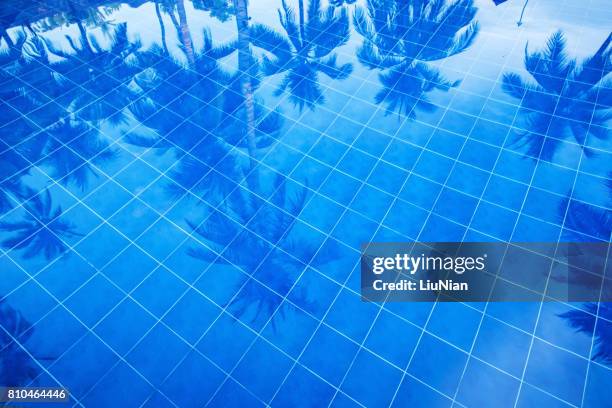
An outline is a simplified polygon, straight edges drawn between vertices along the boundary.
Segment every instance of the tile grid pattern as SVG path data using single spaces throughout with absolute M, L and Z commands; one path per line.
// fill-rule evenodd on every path
M 259 338 L 260 336 L 260 334 L 258 333 L 256 333 Z M 10 255 L 6 254 L 5 254 L 8 258 Z M 328 312 L 331 308 L 331 305 L 329 310 L 328 308 Z M 363 346 L 363 344 L 360 344 L 360 346 Z M 77 200 L 78 202 L 78 198 L 75 197 Z M 423 224 L 423 228 L 424 226 L 426 224 Z M 233 380 L 237 382 L 239 382 L 235 380 L 235 379 Z M 355 195 L 353 198 L 355 198 L 356 194 Z M 112 176 L 108 176 L 109 178 Z M 429 214 L 431 215 L 431 211 Z M 289 374 L 288 372 L 287 377 Z M 373 166 L 372 170 L 374 168 Z M 285 298 L 284 298 L 285 300 L 287 299 Z M 380 223 L 379 226 L 380 228 Z M 343 284 L 342 286 L 344 286 Z M 282 143 L 282 142 L 281 141 L 281 143 Z M 263 163 L 262 162 L 262 164 L 263 164 Z M 492 174 L 492 173 L 491 172 L 491 174 Z M 127 203 L 126 202 L 126 204 L 127 204 Z M 345 211 L 346 211 L 346 210 L 345 209 Z M 518 221 L 518 218 L 517 219 Z M 329 238 L 329 235 L 328 236 Z M 85 238 L 84 237 L 84 239 L 85 239 Z M 75 250 L 75 252 L 76 252 L 76 251 Z M 162 264 L 163 266 L 163 263 Z M 25 272 L 25 271 L 24 270 L 24 272 Z M 26 271 L 26 273 L 27 273 L 27 272 Z M 146 277 L 145 278 L 146 280 Z M 535 333 L 534 334 L 535 336 Z M 144 337 L 144 336 L 143 335 L 143 337 Z

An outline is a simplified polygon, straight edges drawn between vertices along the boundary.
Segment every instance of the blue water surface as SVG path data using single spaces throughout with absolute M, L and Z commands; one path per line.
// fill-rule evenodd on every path
M 480 0 L 2 0 L 0 10 L 0 386 L 61 386 L 69 389 L 71 407 L 611 407 L 612 401 L 612 307 L 606 303 L 367 303 L 360 300 L 359 247 L 364 242 L 459 241 L 612 241 L 612 146 L 609 141 L 612 97 L 612 11 L 607 1 Z

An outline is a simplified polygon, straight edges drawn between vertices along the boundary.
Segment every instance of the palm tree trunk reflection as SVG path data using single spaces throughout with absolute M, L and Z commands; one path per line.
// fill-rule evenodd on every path
M 181 38 L 181 42 L 185 49 L 189 65 L 193 68 L 195 64 L 195 59 L 192 39 L 187 20 L 186 13 L 184 5 L 184 0 L 177 0 L 177 7 L 179 18 L 180 34 Z
M 303 0 L 299 0 L 298 6 L 299 8 L 299 16 L 300 32 L 300 36 L 303 42 L 305 38 L 305 28 L 304 7 Z
M 253 59 L 251 54 L 250 45 L 249 21 L 247 0 L 236 0 L 236 21 L 238 33 L 238 72 L 242 93 L 244 97 L 245 111 L 247 144 L 251 169 L 255 168 L 257 164 L 255 154 L 257 149 L 255 135 L 255 106 L 253 92 L 253 86 L 250 75 L 252 70 Z
M 168 48 L 166 38 L 166 32 L 165 27 L 161 13 L 160 8 L 159 2 L 155 1 L 155 9 L 157 17 L 159 22 L 160 28 L 160 34 L 161 38 L 162 46 L 167 55 L 168 53 Z
M 0 28 L 0 38 L 4 39 L 7 44 L 10 47 L 8 48 L 13 48 L 15 44 L 14 43 L 11 38 L 8 34 L 6 30 L 4 28 Z

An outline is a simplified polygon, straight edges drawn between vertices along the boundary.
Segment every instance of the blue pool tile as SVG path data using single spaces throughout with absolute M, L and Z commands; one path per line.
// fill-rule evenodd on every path
M 24 317 L 29 321 L 34 323 L 46 315 L 58 305 L 58 302 L 42 288 L 31 280 L 27 280 L 24 285 L 18 287 L 9 294 L 5 295 L 3 300 L 13 307 L 19 310 L 26 305 L 31 305 L 26 309 L 27 311 Z
M 591 351 L 591 346 L 593 337 L 588 331 L 582 332 L 578 335 L 575 328 L 572 327 L 569 320 L 562 318 L 563 314 L 573 310 L 568 306 L 556 301 L 551 301 L 543 303 L 536 333 L 539 338 L 556 346 L 561 347 L 584 357 L 588 358 Z M 591 324 L 590 332 L 594 329 Z M 594 323 L 594 318 L 591 322 Z
M 318 321 L 314 318 L 303 311 L 290 304 L 284 303 L 281 307 L 280 311 L 275 314 L 263 331 L 263 336 L 276 346 L 294 358 L 297 358 L 302 351 L 318 325 Z
M 322 317 L 328 309 L 336 295 L 340 292 L 341 287 L 318 271 L 308 268 L 302 275 L 288 295 L 288 299 L 302 309 L 318 318 Z
M 407 177 L 408 177 L 408 173 L 402 169 L 382 161 L 378 161 L 368 178 L 367 183 L 390 194 L 396 195 L 398 193 Z
M 87 333 L 87 328 L 91 326 L 85 324 L 78 316 L 74 316 L 73 312 L 63 307 L 57 307 L 51 311 L 39 321 L 36 324 L 33 329 L 27 331 L 31 336 L 35 331 L 39 332 L 48 331 L 55 331 L 63 333 L 61 338 L 57 339 L 52 345 L 46 342 L 39 346 L 41 354 L 50 355 L 56 355 L 60 356 L 70 348 Z
M 424 326 L 428 318 L 434 303 L 432 302 L 419 302 L 410 304 L 401 302 L 393 302 L 385 305 L 385 309 L 412 323 L 420 328 Z
M 340 171 L 334 170 L 320 188 L 319 192 L 328 198 L 342 205 L 347 205 L 352 199 L 361 185 L 359 181 Z
M 394 390 L 396 389 L 401 377 L 401 371 L 366 351 L 361 349 L 356 357 L 354 362 L 347 374 L 341 389 L 349 395 L 366 406 L 388 406 L 391 400 Z M 378 379 L 376 388 L 378 392 L 370 392 L 372 386 L 371 379 L 374 377 Z
M 593 205 L 606 206 L 607 193 L 609 190 L 609 181 L 612 175 L 604 173 L 601 176 L 597 174 L 587 174 L 581 171 L 577 173 L 575 180 L 572 179 L 575 183 L 573 194 L 574 199 L 579 199 Z M 565 195 L 569 194 L 570 188 L 559 194 Z
M 479 198 L 486 186 L 490 175 L 489 173 L 475 167 L 458 162 L 453 169 L 448 180 L 447 185 L 448 186 L 465 193 Z
M 377 308 L 374 304 L 362 302 L 358 295 L 344 289 L 340 294 L 333 304 L 325 320 L 325 322 L 357 342 L 361 342 L 367 333 L 377 313 Z M 344 317 L 348 315 L 354 316 L 349 321 Z
M 354 147 L 374 156 L 381 156 L 393 139 L 390 136 L 382 132 L 366 127 L 353 144 Z
M 70 257 L 61 263 L 54 263 L 46 268 L 37 276 L 37 280 L 59 300 L 63 300 L 81 286 L 95 274 L 97 271 L 82 258 L 78 257 Z M 8 288 L 14 288 L 25 279 L 25 275 L 23 271 L 19 270 L 16 266 L 6 259 L 0 258 L 0 268 L 2 268 L 4 278 L 4 282 L 0 283 L 0 293 L 8 292 L 2 287 L 2 283 L 6 284 Z M 71 270 L 70 276 L 66 276 L 65 270 Z M 12 282 L 12 276 L 20 282 Z
M 503 123 L 512 123 L 514 119 L 516 112 L 519 108 L 514 105 L 503 102 L 497 100 L 489 99 L 486 103 L 480 116 L 486 119 Z
M 526 381 L 572 404 L 576 405 L 580 404 L 583 391 L 583 385 L 587 367 L 587 361 L 569 353 L 549 345 L 540 340 L 535 339 L 527 365 L 525 376 Z M 550 374 L 552 372 L 558 373 L 552 377 Z
M 457 400 L 467 406 L 479 406 L 514 407 L 514 401 L 518 392 L 519 386 L 519 381 L 499 371 L 492 367 L 472 358 L 468 362 L 466 370 L 457 395 Z
M 162 260 L 171 254 L 176 248 L 179 243 L 187 237 L 187 231 L 170 220 L 164 219 L 159 219 L 156 223 L 137 239 L 135 243 L 145 251 L 151 254 L 155 254 L 155 259 Z M 163 243 L 159 242 L 156 238 L 161 234 L 166 237 L 168 241 Z M 174 243 L 168 246 L 168 242 Z
M 365 180 L 368 175 L 372 170 L 376 163 L 375 157 L 367 154 L 354 147 L 349 149 L 346 154 L 339 163 L 337 167 L 338 169 L 359 180 Z
M 91 264 L 98 269 L 103 267 L 109 263 L 125 248 L 129 246 L 129 240 L 123 237 L 121 233 L 106 224 L 103 224 L 80 242 L 76 247 L 77 251 L 88 259 Z M 101 248 L 99 243 L 104 241 L 105 245 Z
M 538 406 L 556 408 L 567 408 L 573 406 L 568 403 L 546 392 L 529 384 L 523 384 L 521 391 L 518 397 L 516 406 L 523 408 Z
M 158 264 L 142 250 L 132 244 L 117 254 L 117 256 L 106 265 L 102 271 L 108 279 L 125 291 L 129 292 L 139 284 L 151 273 L 156 269 Z
M 468 224 L 478 203 L 477 199 L 447 188 L 444 188 L 433 210 L 436 213 L 444 217 L 465 225 Z
M 352 141 L 359 133 L 363 128 L 363 124 L 359 121 L 354 118 L 345 117 L 341 116 L 337 116 L 332 126 L 327 129 L 326 133 L 331 137 L 337 141 L 341 141 L 346 143 L 348 140 Z
M 382 225 L 374 237 L 372 241 L 379 242 L 402 242 L 406 240 L 410 239 L 410 237 L 406 235 L 390 229 Z
M 331 229 L 337 221 L 339 216 L 344 211 L 344 207 L 336 202 L 318 193 L 314 193 L 308 201 L 301 213 L 300 213 L 299 218 L 305 222 L 317 228 L 326 233 L 331 232 Z
M 407 375 L 403 379 L 392 405 L 393 408 L 407 407 L 424 408 L 440 408 L 447 407 L 452 403 L 452 399 L 443 395 L 436 390 L 432 388 L 425 383 L 419 381 Z
M 201 339 L 197 344 L 197 348 L 223 370 L 228 371 L 235 365 L 252 342 L 255 337 L 254 333 L 234 318 L 226 313 L 222 313 L 216 319 L 212 325 L 206 329 Z
M 431 316 L 428 326 L 428 331 L 451 343 L 467 352 L 471 349 L 472 343 L 476 335 L 476 332 L 482 316 L 477 310 L 472 309 L 465 305 L 445 302 L 441 302 L 436 305 Z M 456 325 L 459 320 L 462 325 Z
M 65 383 L 76 375 L 80 375 L 82 380 L 75 384 L 75 386 L 70 388 L 70 393 L 76 397 L 81 399 L 87 391 L 91 389 L 119 360 L 119 356 L 92 333 L 88 332 L 80 339 L 74 342 L 71 348 L 67 350 L 55 360 L 53 365 L 50 369 L 52 373 L 60 382 Z
M 584 221 L 607 216 L 603 211 L 601 207 L 595 207 L 576 200 L 570 200 L 565 216 L 565 220 L 563 232 L 565 236 L 571 237 L 570 240 L 598 241 L 607 240 L 610 234 L 610 227 L 605 223 Z
M 134 298 L 156 316 L 161 317 L 180 297 L 188 288 L 184 283 L 165 268 L 162 267 L 157 269 L 140 284 L 133 293 Z M 164 291 L 157 290 L 158 287 L 164 287 Z
M 408 180 L 400 193 L 400 197 L 409 202 L 426 209 L 430 208 L 433 204 L 441 189 L 442 185 L 413 173 L 410 175 Z
M 324 243 L 319 251 L 314 257 L 312 263 L 316 266 L 319 271 L 328 277 L 335 280 L 340 283 L 344 281 L 355 267 L 359 259 L 359 253 L 356 248 L 353 248 L 333 238 L 328 238 Z M 332 261 L 330 257 L 334 258 Z
M 401 128 L 397 134 L 397 137 L 402 140 L 405 140 L 418 146 L 424 146 L 433 134 L 436 128 L 427 123 L 421 122 L 407 121 L 403 123 Z
M 285 296 L 305 268 L 305 264 L 288 256 L 282 249 L 274 248 L 253 270 L 245 271 L 252 274 L 254 284 L 259 285 L 279 296 Z M 286 262 L 290 265 L 281 277 L 274 270 L 280 262 Z
M 173 368 L 173 370 L 164 382 L 161 391 L 178 406 L 193 406 L 205 404 L 210 399 L 225 377 L 224 373 L 217 368 L 209 361 L 195 351 L 191 351 L 187 354 L 183 355 L 180 363 Z M 181 373 L 197 373 L 198 374 L 186 377 Z M 192 392 L 195 388 L 199 392 Z M 202 381 L 203 377 L 207 380 Z
M 460 377 L 467 361 L 467 355 L 463 352 L 435 338 L 428 334 L 424 334 L 418 346 L 413 359 L 408 369 L 408 372 L 446 395 L 453 395 L 459 383 Z
M 266 401 L 270 400 L 291 368 L 291 360 L 287 357 L 264 341 L 260 339 L 255 342 L 235 369 L 233 377 L 259 398 Z M 256 375 L 258 367 L 266 366 L 266 376 L 262 376 Z
M 342 216 L 332 233 L 332 237 L 354 248 L 358 248 L 361 243 L 369 241 L 376 231 L 378 227 L 377 223 L 355 212 L 349 211 Z
M 126 357 L 126 360 L 142 374 L 146 379 L 152 383 L 159 384 L 165 379 L 187 354 L 190 348 L 187 344 L 168 328 L 160 324 L 156 324 L 142 339 Z M 160 344 L 164 344 L 164 353 L 159 353 L 156 349 Z
M 149 408 L 159 406 L 172 405 L 173 403 L 172 401 L 158 391 L 156 391 L 146 399 L 146 401 L 141 406 L 145 408 Z
M 413 205 L 400 200 L 396 200 L 388 211 L 388 212 L 383 222 L 388 227 L 408 237 L 416 238 L 423 226 L 429 213 Z
M 107 218 L 123 207 L 127 202 L 133 198 L 132 194 L 125 190 L 115 183 L 107 182 L 92 192 L 84 199 L 84 203 L 94 210 L 98 214 L 102 217 Z
M 153 169 L 149 165 L 138 160 L 136 160 L 116 175 L 114 175 L 113 180 L 122 188 L 133 195 L 136 195 L 137 193 L 151 184 L 159 178 L 160 174 L 159 172 Z
M 348 146 L 337 141 L 329 137 L 323 137 L 316 143 L 308 154 L 312 157 L 332 167 L 338 163 L 346 150 L 348 150 Z
M 331 167 L 308 157 L 305 157 L 293 170 L 290 176 L 291 178 L 296 180 L 312 189 L 317 190 L 328 176 L 332 169 Z
M 416 344 L 421 332 L 418 328 L 411 324 L 388 312 L 383 310 L 377 318 L 375 323 L 366 340 L 365 346 L 374 353 L 395 365 L 404 368 L 407 364 L 410 356 Z M 387 334 L 392 332 L 396 338 L 393 342 L 389 342 Z
M 498 174 L 523 183 L 529 183 L 535 168 L 535 163 L 519 154 L 508 150 L 502 150 L 498 161 L 494 169 L 493 168 L 494 173 Z
M 335 390 L 328 384 L 323 381 L 301 366 L 295 366 L 287 378 L 270 404 L 273 407 L 298 407 L 327 406 L 333 397 Z
M 119 362 L 113 369 L 104 376 L 101 380 L 87 395 L 83 400 L 84 404 L 101 406 L 113 404 L 117 395 L 124 395 L 123 403 L 130 405 L 141 405 L 152 392 L 155 389 L 133 369 L 123 362 Z
M 563 197 L 549 193 L 545 191 L 533 188 L 530 188 L 528 192 L 523 211 L 527 214 L 539 219 L 560 225 L 564 217 L 567 206 L 567 202 L 564 202 Z
M 229 303 L 228 310 L 232 315 L 248 326 L 253 330 L 259 331 L 263 328 L 271 317 L 272 313 L 281 305 L 283 299 L 280 295 L 275 293 L 269 288 L 262 283 L 250 278 L 249 278 Z M 260 300 L 256 303 L 252 301 L 253 298 Z
M 604 406 L 609 403 L 610 399 L 612 396 L 612 391 L 609 385 L 612 380 L 612 371 L 608 367 L 595 364 L 591 364 L 589 368 L 589 374 L 586 380 L 586 386 L 584 398 L 584 406 L 589 407 L 595 407 Z
M 330 407 L 337 408 L 354 408 L 363 406 L 355 400 L 344 393 L 338 391 L 334 397 L 330 404 Z
M 102 320 L 94 330 L 104 341 L 111 348 L 121 355 L 123 355 L 129 351 L 155 323 L 155 319 L 140 306 L 130 299 L 125 299 Z
M 522 214 L 519 218 L 514 236 L 514 240 L 518 242 L 555 242 L 559 237 L 561 228 L 554 224 L 538 220 L 538 219 L 528 216 Z
M 459 153 L 465 142 L 466 138 L 453 133 L 442 130 L 436 130 L 428 145 L 428 149 L 447 157 L 454 159 L 458 157 Z
M 500 240 L 474 230 L 470 228 L 468 228 L 466 232 L 464 241 L 467 242 L 496 242 L 500 241 Z
M 602 163 L 608 163 L 612 157 L 612 152 L 608 151 L 599 151 L 598 155 L 601 159 L 601 161 L 597 160 L 582 160 L 579 171 L 597 176 L 610 178 L 607 166 Z
M 87 326 L 91 327 L 103 317 L 123 299 L 125 295 L 110 282 L 105 278 L 100 275 L 96 275 L 65 301 L 66 306 Z
M 440 128 L 452 132 L 456 134 L 465 136 L 469 136 L 472 129 L 476 121 L 476 117 L 472 115 L 468 115 L 460 112 L 447 110 L 439 125 Z
M 538 163 L 534 176 L 533 185 L 547 191 L 563 195 L 567 194 L 573 185 L 576 172 L 550 162 L 545 162 L 543 161 Z
M 485 202 L 481 202 L 474 216 L 471 226 L 478 230 L 503 240 L 508 240 L 512 234 L 518 214 L 500 207 Z
M 473 139 L 497 146 L 503 146 L 504 142 L 510 131 L 510 126 L 497 122 L 480 118 L 476 122 L 474 129 L 470 136 Z
M 496 162 L 501 149 L 475 140 L 469 139 L 463 149 L 459 157 L 459 161 L 479 168 L 485 171 L 491 171 Z
M 138 200 L 133 200 L 121 209 L 107 221 L 128 238 L 134 240 L 142 234 L 153 224 L 160 218 L 159 214 L 150 208 L 144 203 Z
M 357 194 L 351 206 L 351 208 L 360 214 L 373 220 L 380 222 L 387 212 L 390 205 L 393 200 L 393 196 L 377 189 L 380 188 L 377 184 L 373 183 L 372 184 L 363 186 L 361 190 Z
M 339 385 L 358 349 L 358 345 L 326 325 L 320 326 L 302 355 L 300 361 L 308 368 L 319 374 L 323 379 L 335 385 Z
M 194 290 L 192 288 L 168 310 L 168 314 L 164 317 L 163 321 L 174 331 L 191 344 L 194 345 L 204 332 L 208 330 L 210 326 L 218 316 L 219 312 L 217 307 Z
M 507 303 L 494 302 L 489 305 L 488 314 L 520 329 L 525 331 L 530 332 L 534 329 L 536 322 L 539 306 L 536 302 Z
M 527 185 L 505 178 L 495 175 L 493 175 L 487 185 L 483 198 L 486 200 L 512 210 L 518 211 L 521 207 L 523 203 L 527 189 Z
M 209 406 L 213 407 L 234 408 L 238 408 L 246 406 L 253 407 L 261 407 L 265 406 L 264 403 L 242 386 L 229 377 L 223 384 L 214 397 L 209 403 Z
M 465 226 L 459 224 L 451 220 L 439 216 L 435 214 L 432 214 L 427 221 L 421 234 L 418 239 L 425 242 L 429 241 L 433 241 L 450 242 L 461 241 L 466 229 Z
M 421 152 L 421 149 L 411 144 L 395 138 L 383 155 L 382 159 L 393 164 L 403 169 L 408 170 L 412 168 Z
M 424 151 L 420 157 L 413 172 L 423 177 L 439 183 L 443 183 L 447 180 L 448 175 L 452 168 L 454 161 L 431 151 Z
M 512 327 L 488 316 L 485 316 L 477 336 L 473 352 L 474 356 L 512 375 L 520 378 L 525 364 L 530 342 L 530 338 L 529 334 Z

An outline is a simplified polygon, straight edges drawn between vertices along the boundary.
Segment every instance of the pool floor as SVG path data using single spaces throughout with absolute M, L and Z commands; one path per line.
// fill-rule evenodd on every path
M 612 242 L 612 152 L 610 124 L 612 104 L 612 12 L 606 1 L 474 0 L 3 0 L 0 5 L 0 386 L 62 387 L 70 391 L 68 402 L 50 406 L 133 407 L 610 407 L 612 396 L 612 306 L 605 302 L 571 303 L 551 299 L 541 302 L 362 302 L 360 291 L 360 245 L 371 242 Z

